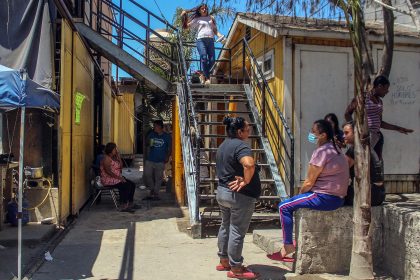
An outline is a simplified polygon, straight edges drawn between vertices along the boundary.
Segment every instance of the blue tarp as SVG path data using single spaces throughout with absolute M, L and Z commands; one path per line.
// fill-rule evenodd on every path
M 32 108 L 41 108 L 48 109 L 46 108 L 58 109 L 60 106 L 60 98 L 58 94 L 36 83 L 28 78 L 24 81 L 20 72 L 20 71 L 8 68 L 0 64 L 0 108 L 9 109 L 21 107 Z

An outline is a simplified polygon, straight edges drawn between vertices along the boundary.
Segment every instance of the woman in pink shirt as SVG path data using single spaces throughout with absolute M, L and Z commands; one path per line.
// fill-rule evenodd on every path
M 268 256 L 269 258 L 287 262 L 293 262 L 294 258 L 289 256 L 295 252 L 293 241 L 293 215 L 294 211 L 300 208 L 307 208 L 324 211 L 331 211 L 336 209 L 343 205 L 347 190 L 349 179 L 349 167 L 345 156 L 340 150 L 335 142 L 333 130 L 331 124 L 325 120 L 319 120 L 313 123 L 312 132 L 308 136 L 308 141 L 317 145 L 309 163 L 308 174 L 300 190 L 300 194 L 284 201 L 279 206 L 279 210 L 283 234 L 283 247 L 280 252 Z
M 105 147 L 104 151 L 105 155 L 100 164 L 100 172 L 101 182 L 103 186 L 113 188 L 117 188 L 119 191 L 121 206 L 120 210 L 123 212 L 134 212 L 134 208 L 137 207 L 133 204 L 133 200 L 135 189 L 135 184 L 122 176 L 122 168 L 123 164 L 115 143 L 109 142 Z

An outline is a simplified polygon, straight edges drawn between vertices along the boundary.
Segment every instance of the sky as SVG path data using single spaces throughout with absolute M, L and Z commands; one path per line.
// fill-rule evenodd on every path
M 168 22 L 172 23 L 175 12 L 178 6 L 184 9 L 189 9 L 195 7 L 203 1 L 189 0 L 149 0 L 141 1 L 137 0 L 138 3 L 151 12 L 160 17 L 164 17 Z M 123 9 L 143 22 L 147 23 L 147 14 L 137 7 L 136 7 L 127 0 L 123 0 Z M 218 24 L 219 32 L 227 36 L 234 19 L 235 18 L 230 18 L 223 24 Z M 238 12 L 244 12 L 245 10 L 246 0 L 235 2 L 233 5 Z M 161 22 L 151 19 L 151 26 L 153 29 L 164 28 L 164 26 Z M 137 30 L 139 26 L 128 20 L 125 22 L 130 30 Z M 131 76 L 120 69 L 119 72 L 119 77 L 129 77 Z M 143 46 L 132 44 L 132 47 L 137 50 L 141 50 Z M 140 31 L 139 33 L 140 37 L 145 38 L 145 33 Z M 113 70 L 113 75 L 115 78 L 116 72 L 116 68 L 114 65 Z M 120 0 L 112 0 L 115 4 L 119 5 Z M 221 47 L 221 44 L 215 45 Z
M 122 0 L 123 5 L 123 9 L 137 19 L 144 23 L 148 22 L 147 13 L 131 2 L 134 1 L 156 15 L 167 20 L 170 23 L 172 23 L 175 12 L 178 6 L 184 9 L 190 9 L 198 5 L 204 1 L 202 0 Z M 126 28 L 144 40 L 146 37 L 146 30 L 134 21 L 126 17 L 124 20 Z M 219 32 L 227 36 L 232 25 L 234 18 L 227 18 L 223 25 L 219 20 L 218 23 L 218 28 Z M 246 7 L 246 0 L 231 0 L 232 7 L 238 12 L 247 12 Z M 144 54 L 144 46 L 136 41 L 124 40 L 128 43 L 130 48 Z M 152 17 L 150 20 L 150 25 L 152 29 L 165 28 L 164 24 L 158 20 Z M 328 10 L 327 4 L 329 3 L 328 0 L 321 0 L 319 12 L 324 9 Z M 270 7 L 266 7 L 255 12 L 270 13 Z M 120 69 L 119 72 L 119 77 L 129 77 L 131 76 Z M 135 54 L 135 51 L 128 51 L 141 61 L 143 60 L 139 54 Z M 200 66 L 192 64 L 190 67 L 190 71 L 195 71 Z M 294 12 L 299 16 L 304 16 L 300 9 Z M 114 65 L 113 68 L 112 73 L 115 78 L 116 75 L 116 68 Z M 209 4 L 214 2 L 219 3 L 219 0 L 207 0 Z M 120 0 L 112 0 L 116 5 L 120 5 Z M 215 47 L 222 47 L 221 43 L 217 43 Z M 217 58 L 219 51 L 216 50 L 216 58 Z M 311 17 L 314 15 L 309 15 L 307 16 Z M 195 48 L 193 48 L 193 52 L 195 52 Z

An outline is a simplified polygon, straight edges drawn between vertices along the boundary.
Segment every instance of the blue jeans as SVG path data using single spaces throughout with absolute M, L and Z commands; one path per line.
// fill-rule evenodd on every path
M 214 39 L 212 38 L 199 38 L 201 39 L 197 39 L 196 45 L 200 58 L 201 68 L 207 80 L 210 78 L 210 71 L 213 66 L 215 62 L 215 56 Z
M 300 208 L 306 208 L 323 211 L 330 211 L 335 210 L 343 205 L 344 199 L 337 196 L 319 193 L 309 192 L 301 194 L 292 197 L 284 201 L 279 204 L 279 210 L 281 223 L 283 234 L 283 244 L 293 244 L 293 215 L 294 211 Z
M 254 209 L 256 199 L 237 192 L 234 192 L 225 187 L 218 186 L 216 199 L 217 199 L 221 211 L 222 221 L 218 235 L 218 256 L 221 258 L 228 258 L 231 266 L 236 267 L 241 266 L 243 261 L 242 252 L 244 239 L 245 235 L 248 230 Z

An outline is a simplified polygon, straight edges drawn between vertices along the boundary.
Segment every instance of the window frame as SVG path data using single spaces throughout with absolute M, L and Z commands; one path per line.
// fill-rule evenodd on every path
M 275 57 L 274 48 L 266 52 L 262 55 L 256 58 L 257 63 L 261 68 L 263 72 L 264 77 L 267 81 L 274 78 L 275 76 Z M 265 69 L 265 62 L 269 60 L 271 60 L 271 66 L 269 70 Z

